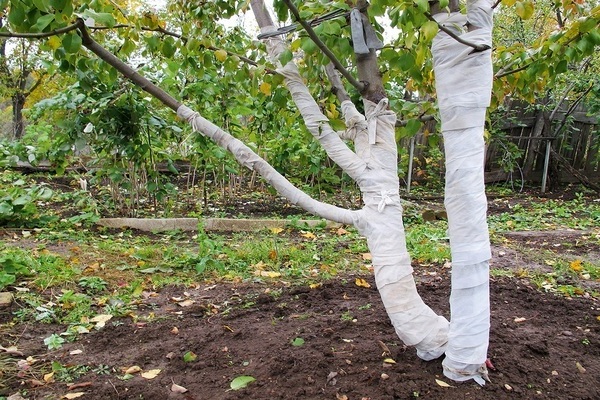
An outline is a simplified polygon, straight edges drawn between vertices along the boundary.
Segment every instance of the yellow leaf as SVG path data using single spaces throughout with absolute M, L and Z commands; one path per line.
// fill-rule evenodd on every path
M 271 85 L 267 82 L 262 82 L 260 86 L 259 87 L 260 92 L 264 94 L 265 96 L 269 96 L 271 93 Z
M 436 382 L 439 386 L 448 388 L 452 387 L 454 387 L 445 382 L 441 380 L 437 379 L 435 380 Z
M 62 43 L 58 36 L 52 36 L 48 38 L 47 43 L 51 48 L 55 50 L 60 47 Z
M 275 227 L 270 229 L 271 233 L 276 234 L 278 234 L 284 231 L 284 229 L 283 228 Z
M 310 289 L 315 289 L 320 287 L 323 285 L 320 283 L 314 283 L 309 285 Z M 599 315 L 598 320 L 600 320 L 600 316 Z
M 362 256 L 363 260 L 372 260 L 372 256 L 371 253 L 363 253 Z
M 356 278 L 355 280 L 355 284 L 360 287 L 370 288 L 371 286 L 367 281 L 361 278 Z
M 570 264 L 570 268 L 574 271 L 579 272 L 583 270 L 582 261 L 578 259 L 573 261 Z
M 85 395 L 85 392 L 77 392 L 73 393 L 69 393 L 61 397 L 61 399 L 73 399 L 81 397 Z
M 160 374 L 161 370 L 159 369 L 153 369 L 142 373 L 141 374 L 142 377 L 149 380 L 152 379 L 153 379 Z
M 43 377 L 44 382 L 49 383 L 55 382 L 54 381 L 54 372 L 46 374 Z
M 336 231 L 337 235 L 344 235 L 348 233 L 348 231 L 342 228 L 340 228 Z
M 306 238 L 309 239 L 314 239 L 317 237 L 311 232 L 304 232 L 306 233 L 302 233 L 301 236 Z
M 215 54 L 216 59 L 221 62 L 223 62 L 225 61 L 227 57 L 227 53 L 225 50 L 219 49 L 214 52 Z
M 259 276 L 271 278 L 277 278 L 281 276 L 281 273 L 273 271 L 256 271 L 255 274 Z
M 600 321 L 600 315 L 595 318 L 599 321 Z
M 90 322 L 96 323 L 95 327 L 97 328 L 101 328 L 105 326 L 106 322 L 108 322 L 113 316 L 109 314 L 100 314 L 90 319 Z
M 396 361 L 391 358 L 387 358 L 383 360 L 384 363 L 391 364 L 396 364 Z
M 130 367 L 124 368 L 122 369 L 123 373 L 128 374 L 133 374 L 137 373 L 141 371 L 141 367 L 140 367 L 136 365 Z

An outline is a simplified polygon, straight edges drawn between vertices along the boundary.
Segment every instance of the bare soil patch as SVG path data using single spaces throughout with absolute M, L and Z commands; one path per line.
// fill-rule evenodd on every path
M 33 376 L 13 380 L 11 387 L 3 391 L 5 395 L 27 387 L 30 399 L 56 399 L 69 393 L 84 392 L 83 399 L 337 399 L 408 399 L 416 397 L 430 399 L 595 399 L 600 398 L 600 304 L 594 299 L 560 297 L 535 290 L 523 281 L 505 278 L 492 280 L 492 328 L 489 355 L 496 369 L 489 374 L 492 382 L 483 387 L 470 383 L 457 384 L 442 377 L 441 360 L 425 362 L 418 359 L 413 349 L 402 346 L 395 335 L 370 277 L 371 288 L 356 287 L 353 276 L 347 279 L 328 282 L 317 288 L 269 285 L 221 284 L 191 288 L 169 287 L 147 296 L 138 306 L 137 315 L 155 314 L 155 322 L 140 324 L 129 318 L 109 321 L 104 328 L 91 333 L 55 352 L 46 353 L 43 338 L 61 328 L 47 325 L 21 326 L 3 333 L 12 341 L 16 340 L 21 351 L 42 361 L 57 361 L 64 365 L 87 365 L 91 370 L 73 382 L 84 386 L 70 390 L 66 383 L 58 382 L 38 387 L 32 386 Z M 436 275 L 426 274 L 419 284 L 420 293 L 434 309 L 448 315 L 449 282 L 447 269 L 440 268 Z M 161 369 L 155 379 L 146 379 L 138 374 L 128 380 L 122 380 L 123 369 L 136 365 L 144 371 Z M 246 388 L 236 391 L 229 390 L 231 381 L 242 374 L 257 379 Z M 396 364 L 385 363 L 379 341 L 386 343 Z M 189 391 L 182 394 L 170 391 L 173 382 Z M 197 355 L 196 361 L 185 362 L 183 357 L 189 350 Z M 194 301 L 185 307 L 175 304 L 174 297 Z M 106 376 L 95 372 L 99 366 L 108 366 Z M 291 345 L 295 337 L 305 340 L 302 346 Z M 442 387 L 436 379 L 449 383 L 453 387 Z M 71 355 L 72 350 L 82 350 L 81 354 Z M 3 310 L 3 321 L 11 310 Z

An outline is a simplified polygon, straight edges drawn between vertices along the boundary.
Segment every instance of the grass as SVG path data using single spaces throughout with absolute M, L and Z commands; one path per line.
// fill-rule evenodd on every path
M 299 226 L 292 218 L 290 227 L 284 230 L 266 230 L 252 233 L 224 234 L 201 232 L 193 234 L 177 231 L 143 236 L 131 230 L 111 230 L 95 227 L 95 206 L 102 201 L 81 190 L 60 192 L 55 188 L 54 199 L 37 202 L 37 210 L 47 210 L 45 222 L 32 227 L 29 223 L 43 215 L 31 215 L 25 226 L 5 231 L 9 239 L 0 244 L 0 260 L 6 268 L 0 274 L 0 287 L 20 287 L 15 296 L 19 307 L 14 316 L 17 322 L 56 323 L 70 325 L 63 336 L 68 340 L 76 339 L 78 329 L 90 329 L 94 325 L 84 322 L 99 314 L 120 316 L 135 315 L 136 303 L 144 292 L 153 291 L 168 285 L 190 285 L 225 281 L 244 282 L 283 282 L 299 285 L 313 285 L 335 277 L 369 273 L 366 241 L 352 227 L 337 231 L 320 227 L 310 228 Z M 489 224 L 493 242 L 518 249 L 529 262 L 545 263 L 551 259 L 550 272 L 532 271 L 525 269 L 491 271 L 494 276 L 511 276 L 530 279 L 542 289 L 569 295 L 586 294 L 582 281 L 600 279 L 600 266 L 597 261 L 576 258 L 562 249 L 574 243 L 566 243 L 560 251 L 528 251 L 503 237 L 504 233 L 520 230 L 586 229 L 592 232 L 583 239 L 589 245 L 600 245 L 600 232 L 595 228 L 600 221 L 600 202 L 591 201 L 582 194 L 571 200 L 528 199 L 500 198 L 495 201 L 509 210 L 489 217 Z M 407 245 L 414 261 L 422 267 L 443 265 L 450 258 L 446 221 L 423 222 L 419 205 L 413 202 L 405 205 Z M 0 185 L 9 185 L 11 180 L 22 177 L 3 173 Z

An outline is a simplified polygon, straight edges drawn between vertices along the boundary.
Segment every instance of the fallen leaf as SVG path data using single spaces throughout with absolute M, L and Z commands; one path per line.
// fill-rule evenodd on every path
M 73 393 L 69 393 L 61 397 L 61 399 L 73 399 L 81 397 L 85 395 L 85 392 L 77 392 Z
M 186 362 L 192 362 L 196 360 L 197 359 L 197 355 L 193 352 L 191 351 L 187 351 L 183 356 L 183 361 Z
M 44 382 L 48 383 L 52 383 L 54 380 L 54 372 L 52 372 L 44 375 L 43 378 Z
M 512 386 L 511 386 L 508 384 L 504 384 L 504 386 L 507 391 L 511 391 L 513 390 Z
M 83 350 L 79 349 L 75 349 L 77 350 L 73 350 L 68 354 L 73 355 L 78 355 L 83 353 Z
M 585 373 L 586 371 L 586 370 L 582 365 L 581 363 L 577 362 L 576 361 L 576 366 L 579 372 L 581 373 Z
M 68 385 L 68 390 L 73 390 L 84 387 L 88 387 L 93 385 L 93 382 L 89 381 L 85 382 L 84 382 Z
M 96 323 L 95 328 L 99 329 L 104 327 L 107 321 L 108 322 L 111 318 L 112 320 L 113 315 L 107 314 L 100 314 L 90 319 L 90 322 L 95 323 Z
M 304 345 L 305 341 L 303 338 L 297 337 L 291 341 L 292 346 L 299 347 Z
M 281 273 L 273 271 L 255 271 L 255 275 L 264 277 L 273 278 L 277 278 L 281 276 Z
M 141 376 L 146 379 L 150 380 L 155 378 L 160 374 L 161 370 L 159 369 L 153 369 L 151 370 L 146 371 L 142 373 L 141 372 Z
M 390 350 L 386 344 L 380 340 L 377 341 L 377 342 L 383 353 L 382 354 L 383 357 L 392 355 Z
M 24 355 L 21 351 L 20 352 L 16 346 L 10 346 L 6 348 L 2 346 L 0 346 L 0 350 L 5 352 L 9 354 L 10 355 L 22 356 Z
M 518 317 L 513 320 L 515 321 L 513 322 L 518 323 L 526 321 L 526 318 L 522 317 Z
M 179 393 L 185 393 L 189 390 L 184 387 L 173 383 L 170 389 L 172 392 Z
M 362 256 L 363 260 L 372 260 L 372 257 L 371 253 L 363 253 Z
M 583 270 L 582 261 L 578 259 L 576 259 L 570 263 L 570 268 L 574 271 L 579 272 Z
M 364 279 L 360 278 L 356 278 L 355 280 L 355 284 L 360 287 L 370 288 L 372 286 Z
M 256 380 L 254 377 L 250 376 L 238 376 L 232 380 L 230 384 L 230 388 L 233 390 L 238 390 L 247 387 L 248 385 Z
M 452 387 L 454 387 L 445 382 L 441 380 L 437 379 L 435 380 L 436 382 L 439 386 L 448 388 Z
M 322 283 L 313 283 L 309 285 L 310 290 L 311 289 L 315 289 L 318 288 L 322 286 Z M 598 316 L 598 320 L 600 320 L 600 316 Z
M 336 393 L 336 399 L 339 400 L 348 400 L 348 397 L 344 394 L 342 394 Z
M 141 371 L 141 367 L 134 365 L 134 366 L 123 368 L 122 371 L 125 374 L 133 374 L 137 373 Z
M 386 380 L 389 379 L 389 375 L 385 373 L 382 373 L 380 377 L 381 377 L 382 380 Z
M 306 233 L 302 233 L 301 236 L 308 239 L 315 239 L 316 237 L 314 233 L 310 232 L 304 232 Z
M 279 227 L 272 227 L 274 228 L 270 228 L 271 233 L 276 234 L 278 234 L 284 231 L 284 229 Z
M 171 333 L 176 335 L 180 332 L 179 331 L 178 327 L 173 327 L 170 332 Z
M 390 364 L 396 364 L 396 361 L 391 358 L 386 358 L 382 361 L 385 363 Z
M 329 383 L 333 381 L 334 383 L 332 383 L 334 386 L 336 379 L 335 381 L 335 377 L 339 374 L 337 372 L 333 371 L 329 373 L 327 377 L 327 383 Z
M 268 255 L 269 259 L 272 260 L 276 260 L 278 257 L 278 252 L 275 250 L 271 250 Z
M 342 236 L 340 235 L 344 235 L 348 233 L 348 231 L 343 228 L 338 228 L 340 229 L 337 229 L 336 234 Z
M 190 299 L 176 303 L 180 306 L 183 307 L 188 307 L 195 303 L 195 301 Z

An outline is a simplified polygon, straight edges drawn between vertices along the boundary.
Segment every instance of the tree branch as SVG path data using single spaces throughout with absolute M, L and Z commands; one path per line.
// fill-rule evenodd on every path
M 68 26 L 54 30 L 50 32 L 32 33 L 27 33 L 5 32 L 0 32 L 0 37 L 15 38 L 38 39 L 50 37 L 55 36 L 73 31 L 79 28 L 79 23 L 75 23 Z
M 365 84 L 355 79 L 340 62 L 330 49 L 325 45 L 317 35 L 309 24 L 301 18 L 298 10 L 290 0 L 283 0 L 294 16 L 296 20 L 305 30 L 309 36 L 335 67 L 349 82 L 353 86 L 361 93 L 363 93 L 365 89 Z
M 480 52 L 488 50 L 491 48 L 489 45 L 481 44 L 475 44 L 463 39 L 458 35 L 438 22 L 428 11 L 423 14 L 431 21 L 435 22 L 440 30 L 460 43 L 473 48 L 475 52 Z
M 78 19 L 76 25 L 82 37 L 82 44 L 101 59 L 109 64 L 143 90 L 147 92 L 176 112 L 181 104 L 166 92 L 152 83 L 146 78 L 141 75 L 131 67 L 119 59 L 113 54 L 95 42 L 89 33 L 82 19 Z

